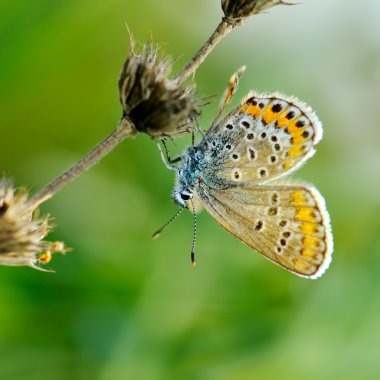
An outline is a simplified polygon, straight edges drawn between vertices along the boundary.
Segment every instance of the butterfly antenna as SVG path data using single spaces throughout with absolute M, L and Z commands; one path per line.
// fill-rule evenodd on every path
M 171 219 L 167 222 L 152 235 L 152 239 L 156 239 L 161 233 L 164 229 L 165 228 L 169 225 L 180 215 L 183 210 L 183 207 L 181 207 Z
M 196 238 L 197 226 L 196 213 L 193 201 L 190 199 L 191 204 L 192 206 L 194 218 L 194 224 L 193 237 L 191 255 L 191 262 L 193 267 L 197 266 L 196 265 L 195 256 L 195 246 Z

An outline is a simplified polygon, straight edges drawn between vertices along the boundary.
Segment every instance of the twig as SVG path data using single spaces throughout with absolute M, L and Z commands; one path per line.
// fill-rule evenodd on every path
M 199 67 L 209 54 L 214 48 L 235 26 L 240 25 L 242 21 L 237 19 L 232 19 L 224 17 L 208 40 L 206 42 L 188 63 L 174 79 L 178 85 L 182 84 L 185 80 L 189 78 L 192 73 Z
M 113 132 L 94 147 L 81 159 L 67 170 L 53 180 L 32 197 L 28 201 L 28 206 L 30 209 L 34 209 L 51 197 L 65 186 L 74 180 L 97 163 L 127 137 L 133 137 L 137 132 L 133 124 L 124 117 L 117 127 Z

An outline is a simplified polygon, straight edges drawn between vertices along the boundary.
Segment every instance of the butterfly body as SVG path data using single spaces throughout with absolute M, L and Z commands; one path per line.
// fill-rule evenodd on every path
M 189 148 L 182 157 L 181 162 L 177 168 L 176 182 L 172 195 L 175 202 L 183 208 L 194 195 L 210 215 L 214 217 L 218 223 L 249 246 L 277 264 L 301 276 L 315 278 L 322 274 L 331 261 L 332 241 L 329 219 L 323 198 L 313 186 L 280 181 L 280 178 L 292 172 L 314 154 L 314 146 L 322 137 L 322 125 L 309 107 L 294 98 L 288 98 L 279 94 L 262 95 L 251 93 L 243 100 L 239 106 L 223 118 L 215 121 L 207 133 L 199 143 Z

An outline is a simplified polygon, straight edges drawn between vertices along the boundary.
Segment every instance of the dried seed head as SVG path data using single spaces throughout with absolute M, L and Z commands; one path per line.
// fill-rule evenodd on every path
M 151 42 L 144 46 L 140 54 L 135 53 L 133 40 L 130 36 L 130 52 L 122 68 L 119 80 L 120 99 L 123 109 L 123 117 L 131 121 L 139 131 L 146 133 L 155 139 L 161 139 L 167 137 L 174 137 L 194 130 L 196 120 L 200 114 L 199 103 L 194 97 L 193 85 L 182 88 L 173 80 L 168 79 L 172 66 L 172 61 L 165 57 L 158 58 L 158 49 L 154 49 Z
M 66 250 L 62 242 L 53 242 L 42 241 L 51 229 L 48 216 L 41 218 L 33 219 L 33 210 L 27 204 L 27 192 L 20 190 L 16 192 L 9 182 L 4 179 L 0 183 L 0 265 L 13 266 L 29 266 L 38 270 L 47 271 L 47 270 L 37 265 L 41 263 L 45 264 L 50 261 L 52 253 L 59 252 L 64 253 Z
M 243 19 L 255 14 L 261 13 L 267 9 L 277 5 L 295 5 L 295 3 L 288 3 L 282 0 L 221 0 L 222 8 L 226 18 L 233 19 Z

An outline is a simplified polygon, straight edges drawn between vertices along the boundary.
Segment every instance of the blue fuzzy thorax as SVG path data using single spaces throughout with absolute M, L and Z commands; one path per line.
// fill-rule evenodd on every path
M 186 153 L 186 154 L 182 156 L 182 160 L 181 165 L 177 168 L 176 183 L 173 192 L 172 197 L 175 202 L 179 205 L 185 207 L 186 205 L 185 199 L 188 195 L 192 195 L 192 190 L 197 181 L 200 176 L 206 165 L 205 157 L 204 152 L 202 148 L 195 146 L 197 147 L 190 147 Z
M 187 152 L 187 154 L 183 156 L 183 166 L 181 165 L 178 173 L 179 183 L 186 189 L 191 189 L 201 174 L 206 165 L 204 156 L 204 152 L 197 147 L 190 147 Z

